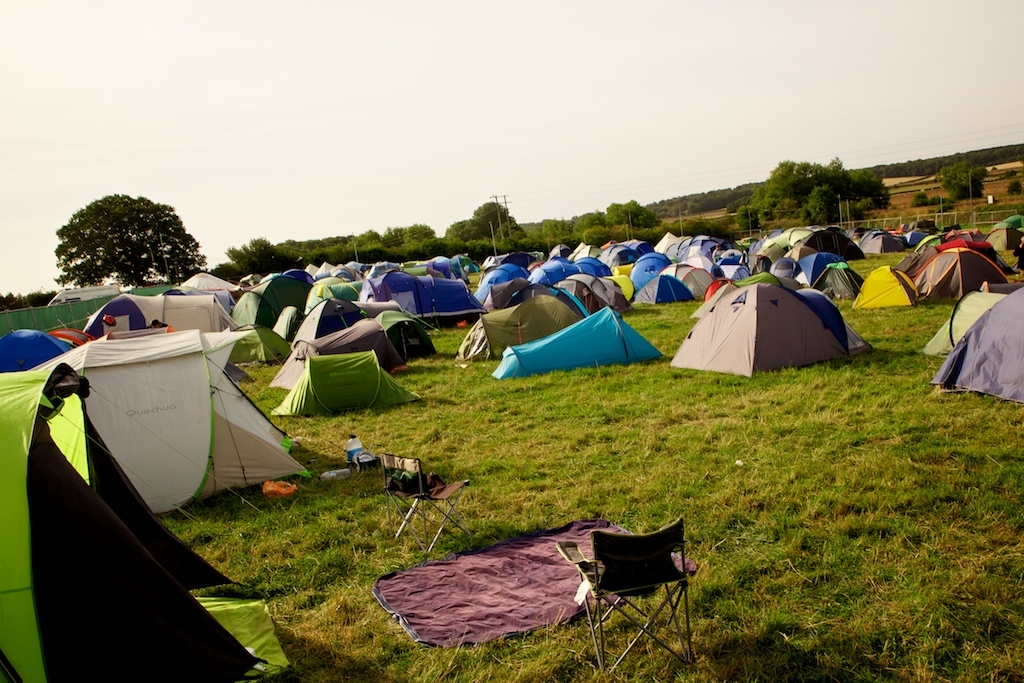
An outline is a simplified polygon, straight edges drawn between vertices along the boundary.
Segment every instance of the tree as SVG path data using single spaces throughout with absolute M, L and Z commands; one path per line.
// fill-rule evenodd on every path
M 185 279 L 206 266 L 206 259 L 199 251 L 199 244 L 188 232 L 172 207 L 155 203 L 143 197 L 134 198 L 124 195 L 110 195 L 93 202 L 73 215 L 67 224 L 56 231 L 60 242 L 55 251 L 58 265 L 62 272 L 58 282 L 80 286 L 98 285 L 111 278 L 126 286 L 143 285 L 154 281 L 177 282 Z
M 655 212 L 642 206 L 635 199 L 623 204 L 612 203 L 608 206 L 605 215 L 607 226 L 626 226 L 631 229 L 648 229 L 659 225 L 661 221 Z
M 791 218 L 800 215 L 806 220 L 810 213 L 819 218 L 828 213 L 830 220 L 810 222 L 830 222 L 838 219 L 839 200 L 867 201 L 877 208 L 884 208 L 889 203 L 889 193 L 881 179 L 868 170 L 846 171 L 840 159 L 834 159 L 826 166 L 805 162 L 784 161 L 779 163 L 765 183 L 755 191 L 750 203 L 765 220 Z M 813 206 L 808 209 L 807 204 L 814 194 Z M 835 205 L 826 211 L 827 204 Z
M 962 161 L 955 164 L 944 167 L 936 174 L 936 179 L 947 192 L 951 200 L 956 201 L 973 197 L 981 197 L 984 192 L 984 181 L 989 173 L 985 167 L 975 165 L 967 161 Z
M 1019 179 L 1015 179 L 1010 181 L 1007 187 L 1007 193 L 1010 195 L 1022 195 L 1022 184 Z
M 475 210 L 472 218 L 454 223 L 448 229 L 445 236 L 449 239 L 455 239 L 467 242 L 473 240 L 491 240 L 493 230 L 493 238 L 498 241 L 509 238 L 515 235 L 522 235 L 523 231 L 501 203 L 495 202 L 489 202 L 482 205 Z
M 833 192 L 832 188 L 825 185 L 820 185 L 813 188 L 803 205 L 803 218 L 808 224 L 821 225 L 837 222 L 839 213 L 838 196 Z
M 294 265 L 294 259 L 285 253 L 278 247 L 265 238 L 252 238 L 247 244 L 237 248 L 227 248 L 226 255 L 237 268 L 237 272 L 245 274 L 264 274 L 286 270 Z

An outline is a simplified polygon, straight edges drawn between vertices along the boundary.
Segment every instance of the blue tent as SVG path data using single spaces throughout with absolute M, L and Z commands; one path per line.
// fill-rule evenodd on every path
M 596 367 L 614 364 L 627 364 L 654 359 L 662 355 L 658 350 L 625 322 L 619 314 L 609 308 L 603 308 L 598 312 L 553 334 L 535 341 L 505 348 L 501 362 L 492 374 L 494 378 L 503 379 L 585 367 Z
M 69 350 L 71 346 L 65 342 L 51 335 L 41 331 L 29 329 L 18 329 L 0 337 L 0 372 L 17 372 L 28 370 Z
M 972 391 L 991 395 L 1024 404 L 1024 346 L 1020 341 L 1024 332 L 1024 288 L 1018 288 L 983 312 L 954 346 L 931 382 L 948 390 Z
M 543 263 L 532 271 L 528 277 L 528 281 L 533 284 L 553 285 L 571 275 L 581 272 L 580 268 L 575 264 L 567 259 L 560 257 L 555 257 Z
M 630 271 L 629 277 L 634 286 L 634 291 L 638 292 L 661 271 L 672 263 L 671 259 L 666 255 L 653 251 L 642 255 L 636 261 Z
M 634 303 L 667 303 L 692 300 L 695 298 L 693 294 L 683 281 L 672 275 L 665 273 L 660 273 L 650 280 L 634 295 Z
M 470 294 L 466 285 L 462 280 L 437 278 L 429 275 L 417 276 L 398 270 L 392 270 L 365 280 L 360 292 L 359 302 L 377 301 L 396 301 L 408 314 L 422 318 L 435 318 L 454 317 L 483 313 L 485 310 L 481 303 Z
M 575 261 L 581 272 L 596 277 L 610 277 L 612 273 L 609 267 L 596 258 L 587 256 L 589 257 L 583 257 Z
M 530 275 L 529 271 L 525 268 L 512 263 L 508 263 L 499 265 L 487 271 L 480 279 L 474 295 L 477 300 L 481 302 L 485 301 L 492 285 L 505 282 L 509 282 L 516 278 L 528 279 Z
M 811 286 L 818 277 L 830 263 L 846 262 L 846 259 L 834 253 L 819 251 L 800 258 L 796 263 L 795 274 L 796 279 L 806 286 Z

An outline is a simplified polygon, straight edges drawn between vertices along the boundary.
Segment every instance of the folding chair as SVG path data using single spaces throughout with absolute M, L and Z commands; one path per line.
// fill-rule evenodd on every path
M 607 644 L 604 625 L 613 613 L 620 613 L 638 630 L 608 670 L 615 669 L 644 635 L 685 663 L 693 662 L 688 601 L 688 578 L 696 572 L 696 564 L 685 559 L 684 550 L 685 543 L 684 524 L 682 518 L 654 533 L 636 535 L 597 530 L 591 532 L 594 559 L 585 558 L 575 542 L 557 542 L 556 546 L 561 555 L 579 569 L 581 584 L 576 600 L 585 605 L 591 635 L 596 651 L 599 669 L 605 670 Z M 679 652 L 654 629 L 669 624 L 673 625 L 678 642 Z M 678 610 L 682 600 L 685 629 L 680 624 Z
M 445 526 L 450 522 L 467 534 L 471 535 L 456 505 L 469 481 L 465 480 L 447 484 L 435 473 L 424 474 L 421 461 L 415 458 L 407 458 L 385 453 L 381 455 L 381 463 L 384 480 L 384 490 L 402 521 L 395 535 L 396 539 L 408 528 L 422 549 L 427 553 L 433 548 Z M 426 543 L 434 526 L 433 539 Z

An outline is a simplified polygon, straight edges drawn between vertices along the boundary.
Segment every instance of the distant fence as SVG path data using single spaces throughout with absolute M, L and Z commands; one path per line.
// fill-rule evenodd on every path
M 969 226 L 981 228 L 989 227 L 1018 213 L 1009 209 L 982 211 L 959 211 L 917 214 L 905 216 L 870 219 L 855 221 L 845 221 L 840 225 L 846 230 L 861 227 L 869 230 L 873 229 L 892 230 L 915 221 L 932 220 L 938 229 L 945 229 L 956 225 Z
M 0 337 L 16 329 L 31 329 L 46 331 L 63 328 L 83 329 L 89 317 L 114 297 L 107 296 L 89 300 L 60 304 L 50 306 L 26 308 L 8 311 L 0 311 Z

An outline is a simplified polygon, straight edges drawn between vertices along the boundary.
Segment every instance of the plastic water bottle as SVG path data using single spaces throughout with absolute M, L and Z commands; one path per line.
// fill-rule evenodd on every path
M 347 479 L 350 475 L 352 471 L 348 468 L 337 469 L 324 472 L 320 475 L 320 479 L 324 480 L 335 479 Z
M 361 442 L 355 434 L 351 434 L 346 446 L 347 462 L 352 463 L 357 455 L 361 454 L 363 450 L 363 446 Z

